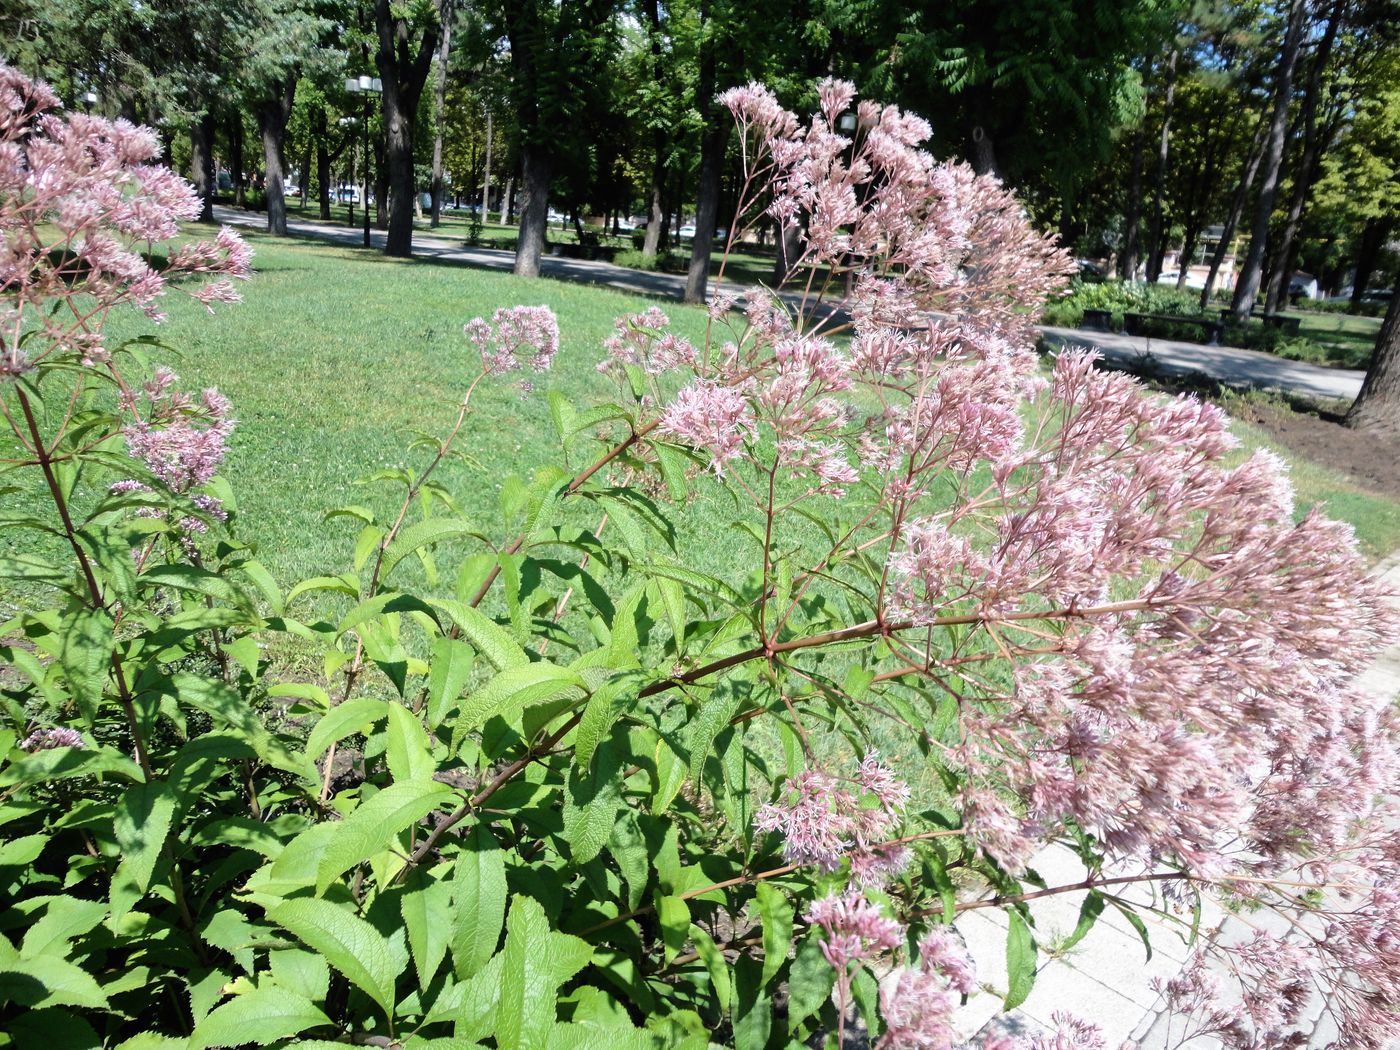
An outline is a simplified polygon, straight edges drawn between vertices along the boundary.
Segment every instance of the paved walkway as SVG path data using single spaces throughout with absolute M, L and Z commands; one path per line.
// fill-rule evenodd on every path
M 1353 400 L 1360 388 L 1364 372 L 1327 368 L 1246 349 L 1215 347 L 1102 332 L 1046 327 L 1041 329 L 1048 341 L 1061 345 L 1083 345 L 1099 350 L 1107 360 L 1136 370 L 1148 365 L 1169 375 L 1204 375 L 1235 387 L 1273 389 L 1314 398 Z M 678 275 L 639 271 L 602 261 L 546 256 L 540 262 L 543 277 L 601 285 L 630 293 L 680 300 L 684 292 L 685 278 Z M 461 240 L 414 230 L 414 256 L 505 272 L 512 270 L 515 252 L 465 246 Z M 363 244 L 362 229 L 289 219 L 288 231 L 297 236 L 315 238 L 356 248 Z M 264 214 L 217 206 L 214 215 L 219 222 L 264 229 L 267 223 Z M 371 243 L 382 249 L 386 234 L 371 229 Z

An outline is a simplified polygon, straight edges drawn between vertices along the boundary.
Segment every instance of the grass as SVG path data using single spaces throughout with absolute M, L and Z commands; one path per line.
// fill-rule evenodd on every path
M 1296 310 L 1286 314 L 1300 319 L 1300 335 L 1326 350 L 1328 361 L 1350 368 L 1365 369 L 1376 343 L 1381 325 L 1381 318 L 1335 313 L 1312 312 Z
M 240 500 L 240 534 L 258 544 L 260 556 L 284 585 L 307 576 L 344 571 L 350 565 L 355 529 L 344 519 L 324 519 L 329 509 L 367 501 L 389 511 L 392 499 L 355 483 L 376 470 L 422 463 L 424 455 L 407 451 L 415 434 L 442 434 L 474 372 L 475 362 L 460 330 L 465 321 L 504 305 L 545 302 L 561 317 L 562 345 L 553 370 L 540 384 L 565 392 L 579 405 L 610 396 L 611 385 L 595 368 L 615 316 L 644 309 L 651 300 L 597 287 L 518 277 L 429 260 L 393 260 L 354 249 L 253 236 L 257 274 L 245 287 L 246 302 L 210 318 L 198 304 L 169 296 L 169 320 L 157 334 L 182 355 L 171 362 L 188 386 L 217 385 L 235 404 L 240 421 L 224 471 Z M 523 397 L 504 381 L 479 388 L 465 446 L 475 460 L 447 462 L 438 477 L 469 516 L 491 530 L 503 477 L 513 472 L 527 478 L 537 466 L 560 457 L 544 396 Z M 1372 554 L 1400 547 L 1400 507 L 1347 484 L 1326 471 L 1299 463 L 1295 469 L 1302 504 L 1326 502 L 1331 513 L 1351 522 Z M 727 527 L 734 507 L 718 490 L 702 489 L 698 505 L 684 515 L 685 534 L 716 570 L 739 570 L 750 561 L 746 536 Z M 706 313 L 668 302 L 665 307 L 679 333 L 700 340 Z M 144 318 L 128 314 L 113 318 L 112 336 L 137 336 L 151 330 Z M 1244 433 L 1248 445 L 1265 443 L 1261 432 Z

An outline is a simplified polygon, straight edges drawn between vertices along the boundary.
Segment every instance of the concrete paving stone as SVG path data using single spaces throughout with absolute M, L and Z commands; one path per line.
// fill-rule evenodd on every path
M 1104 1034 L 1108 1046 L 1117 1047 L 1137 1026 L 1147 1008 L 1070 964 L 1057 963 L 1041 967 L 1030 995 L 1017 1011 L 1051 1028 L 1056 1013 L 1064 1012 L 1096 1024 Z

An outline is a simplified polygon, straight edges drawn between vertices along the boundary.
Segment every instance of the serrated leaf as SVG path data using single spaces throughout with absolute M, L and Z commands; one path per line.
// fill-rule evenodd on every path
M 663 946 L 664 960 L 668 965 L 682 949 L 688 940 L 691 922 L 689 909 L 684 898 L 677 895 L 664 895 L 658 899 L 656 909 Z
M 533 1050 L 543 1044 L 556 1019 L 557 992 L 560 986 L 587 963 L 593 951 L 587 943 L 573 936 L 552 932 L 542 906 L 531 898 L 518 895 L 512 904 L 507 922 L 507 937 L 502 953 L 501 990 L 496 1029 L 497 1044 L 500 1050 Z
M 587 771 L 571 767 L 565 794 L 566 801 L 563 814 L 565 839 L 569 843 L 572 859 L 577 864 L 583 864 L 596 857 L 611 835 L 622 798 L 622 766 L 620 752 L 610 741 L 597 748 L 595 766 Z
M 459 698 L 470 676 L 475 660 L 475 650 L 465 642 L 444 635 L 434 638 L 432 645 L 426 711 L 429 726 L 435 728 L 440 725 Z
M 92 976 L 70 961 L 53 955 L 41 955 L 24 961 L 0 962 L 0 1002 L 13 1002 L 25 1007 L 73 1006 L 101 1009 L 108 1008 L 107 997 Z
M 309 1028 L 332 1025 L 330 1019 L 306 997 L 278 987 L 258 988 L 237 996 L 214 1010 L 196 1027 L 189 1041 L 190 1050 L 201 1050 L 206 1047 L 242 1046 L 250 1043 L 263 1046 L 297 1034 Z
M 431 742 L 418 717 L 401 704 L 394 703 L 390 705 L 387 730 L 386 761 L 394 781 L 425 781 L 430 779 L 437 768 L 431 753 Z
M 99 924 L 108 912 L 105 903 L 72 897 L 57 897 L 50 901 L 43 916 L 26 930 L 20 949 L 20 959 L 27 959 L 43 954 L 62 954 L 70 940 L 88 932 Z
M 529 664 L 530 658 L 509 632 L 475 608 L 464 602 L 447 599 L 433 599 L 432 604 L 440 608 L 450 616 L 461 632 L 492 665 L 500 671 Z
M 419 987 L 426 992 L 447 951 L 452 930 L 450 925 L 452 884 L 444 881 L 433 880 L 419 869 L 407 885 L 400 899 L 400 913 L 404 920 L 410 950 L 419 979 Z
M 315 761 L 331 744 L 351 735 L 361 732 L 368 726 L 388 716 L 388 705 L 386 701 L 370 697 L 360 697 L 343 702 L 330 710 L 319 720 L 308 736 L 305 753 L 308 759 Z
M 161 780 L 132 786 L 126 791 L 114 814 L 113 831 L 121 852 L 121 860 L 111 884 L 112 922 L 120 918 L 150 887 L 152 875 L 170 829 L 176 803 L 168 785 Z
M 467 979 L 478 973 L 495 952 L 505 918 L 507 886 L 503 854 L 487 826 L 478 825 L 463 842 L 462 849 L 456 854 L 452 892 L 452 906 L 454 918 L 451 946 L 455 972 L 460 979 Z
M 1037 948 L 1032 934 L 1025 920 L 1018 910 L 1008 910 L 1007 954 L 1008 992 L 1002 1009 L 1009 1011 L 1024 1003 L 1031 991 L 1035 982 Z
M 317 894 L 321 894 L 344 872 L 375 855 L 394 846 L 399 833 L 416 823 L 440 805 L 451 790 L 447 785 L 429 779 L 396 782 L 364 802 L 335 827 L 317 866 Z
M 430 545 L 453 537 L 472 536 L 486 541 L 486 537 L 467 522 L 456 518 L 433 518 L 418 522 L 402 530 L 395 541 L 385 551 L 379 578 L 382 583 L 402 559 Z
M 792 903 L 778 887 L 768 882 L 759 882 L 756 893 L 756 905 L 761 918 L 764 955 L 760 982 L 760 986 L 766 986 L 786 962 L 792 941 L 794 910 Z
M 303 898 L 285 901 L 268 910 L 268 918 L 293 934 L 309 947 L 321 954 L 329 964 L 381 1006 L 387 1016 L 393 1014 L 395 980 L 408 958 L 397 959 L 389 944 L 369 923 L 340 906 L 324 900 Z
M 795 1033 L 806 1019 L 817 1013 L 830 1000 L 835 980 L 835 971 L 823 955 L 816 936 L 808 936 L 799 946 L 789 973 L 788 986 L 789 999 L 788 1008 L 788 1033 Z
M 324 1000 L 329 991 L 329 968 L 325 960 L 318 954 L 301 948 L 275 950 L 268 952 L 271 977 L 280 987 L 314 1001 Z
M 1092 928 L 1104 909 L 1106 901 L 1102 894 L 1096 890 L 1091 890 L 1086 896 L 1081 906 L 1077 924 L 1070 937 L 1059 946 L 1059 950 L 1063 952 L 1071 949 L 1079 943 Z
M 586 683 L 577 672 L 546 661 L 502 670 L 480 688 L 468 694 L 462 705 L 459 717 L 454 727 L 454 737 L 458 738 L 483 725 L 495 715 L 507 716 L 525 707 L 571 695 L 582 697 L 586 692 Z
M 732 988 L 728 964 L 723 955 L 707 932 L 697 925 L 691 925 L 690 938 L 701 961 L 709 974 L 712 988 L 719 1008 L 722 1013 L 727 1013 L 730 1005 Z
M 1150 961 L 1153 953 L 1148 930 L 1145 923 L 1135 910 L 1117 899 L 1111 899 L 1111 902 L 1135 930 L 1144 944 L 1146 961 Z

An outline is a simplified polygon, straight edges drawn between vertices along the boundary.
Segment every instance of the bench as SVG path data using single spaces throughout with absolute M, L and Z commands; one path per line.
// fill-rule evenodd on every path
M 1174 315 L 1156 315 L 1128 312 L 1124 312 L 1124 327 L 1127 335 L 1148 336 L 1147 326 L 1151 322 L 1175 325 L 1190 325 L 1200 328 L 1207 340 L 1206 345 L 1219 346 L 1225 330 L 1225 322 L 1208 319 Z
M 1281 330 L 1286 336 L 1296 336 L 1300 334 L 1301 319 L 1296 317 L 1289 317 L 1282 314 L 1262 312 L 1251 312 L 1251 318 L 1260 320 L 1265 328 L 1275 328 Z M 1229 323 L 1233 322 L 1233 312 L 1228 309 L 1221 309 L 1220 315 L 1223 322 Z
M 1104 309 L 1084 309 L 1080 327 L 1108 332 L 1113 329 L 1112 322 L 1112 311 Z

